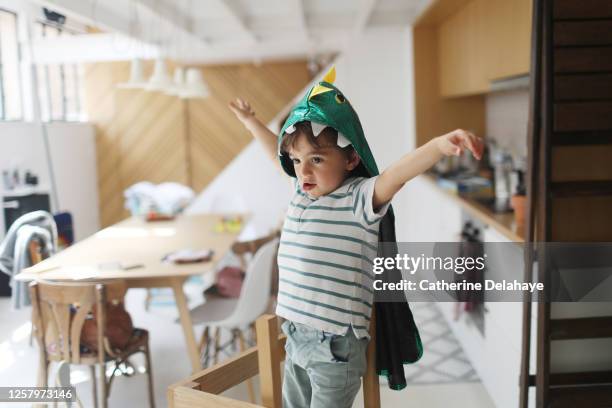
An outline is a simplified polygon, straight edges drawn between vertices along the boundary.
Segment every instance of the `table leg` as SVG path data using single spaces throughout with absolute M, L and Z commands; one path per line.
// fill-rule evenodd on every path
M 185 295 L 183 289 L 183 285 L 184 279 L 172 279 L 171 282 L 174 295 L 187 347 L 187 349 L 190 359 L 192 367 L 192 373 L 201 370 L 201 364 L 191 318 L 189 312 Z

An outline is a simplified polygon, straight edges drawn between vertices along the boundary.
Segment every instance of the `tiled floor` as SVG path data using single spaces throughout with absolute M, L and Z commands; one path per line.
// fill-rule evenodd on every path
M 423 359 L 412 365 L 405 366 L 406 379 L 409 384 L 435 384 L 479 382 L 479 378 L 464 353 L 460 345 L 452 333 L 451 329 L 446 323 L 441 313 L 434 303 L 413 303 L 411 308 L 416 320 L 424 347 Z
M 410 386 L 401 391 L 390 391 L 385 384 L 381 384 L 382 407 L 394 407 L 413 406 L 433 408 L 438 407 L 478 408 L 493 407 L 493 403 L 474 373 L 434 305 L 413 305 L 413 310 L 420 325 L 426 353 L 420 362 L 405 369 Z M 132 290 L 128 292 L 126 303 L 136 326 L 147 328 L 150 332 L 153 364 L 156 402 L 157 407 L 166 407 L 166 390 L 169 385 L 189 375 L 190 365 L 184 349 L 184 342 L 180 326 L 176 321 L 176 310 L 173 305 L 160 303 L 152 307 L 148 313 L 144 309 L 145 290 Z M 34 386 L 36 381 L 37 359 L 37 347 L 29 345 L 29 310 L 11 311 L 9 299 L 0 298 L 0 386 Z M 110 408 L 127 407 L 146 407 L 146 376 L 140 372 L 131 377 L 119 377 L 114 380 L 109 403 Z M 72 368 L 71 378 L 85 407 L 92 407 L 88 368 L 76 366 Z M 247 400 L 246 385 L 241 385 L 225 392 L 232 398 Z M 360 393 L 354 406 L 363 407 L 362 398 Z M 137 369 L 142 366 L 142 360 L 134 358 Z M 200 328 L 196 327 L 197 336 Z

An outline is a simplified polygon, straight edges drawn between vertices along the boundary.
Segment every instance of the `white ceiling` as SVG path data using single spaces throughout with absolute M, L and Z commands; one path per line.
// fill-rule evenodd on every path
M 411 24 L 431 0 L 29 0 L 33 3 L 48 7 L 84 23 L 96 26 L 108 32 L 125 35 L 157 46 L 163 55 L 186 62 L 197 63 L 217 63 L 302 57 L 314 57 L 343 51 L 362 30 L 373 27 L 404 26 Z

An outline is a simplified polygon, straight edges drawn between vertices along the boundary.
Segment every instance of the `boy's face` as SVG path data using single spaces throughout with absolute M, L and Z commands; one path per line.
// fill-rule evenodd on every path
M 317 198 L 332 192 L 342 185 L 348 174 L 352 170 L 359 164 L 359 157 L 354 153 L 350 157 L 336 145 L 322 141 L 319 147 L 311 145 L 305 135 L 300 134 L 294 144 L 289 150 L 289 156 L 293 162 L 295 173 L 302 190 L 311 196 Z

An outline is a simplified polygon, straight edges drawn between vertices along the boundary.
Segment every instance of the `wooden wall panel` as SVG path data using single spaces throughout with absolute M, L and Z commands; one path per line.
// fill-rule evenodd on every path
M 128 216 L 123 206 L 123 191 L 132 184 L 141 181 L 161 182 L 173 181 L 189 185 L 198 193 L 251 141 L 251 137 L 228 109 L 226 104 L 237 95 L 250 100 L 258 116 L 264 123 L 270 121 L 311 79 L 303 60 L 256 65 L 225 65 L 201 67 L 206 81 L 211 90 L 211 96 L 203 100 L 184 100 L 157 92 L 119 89 L 114 86 L 129 79 L 129 62 L 89 64 L 85 68 L 86 109 L 90 120 L 96 127 L 98 182 L 101 224 L 106 227 Z M 149 75 L 153 66 L 149 62 L 145 67 L 145 77 Z

